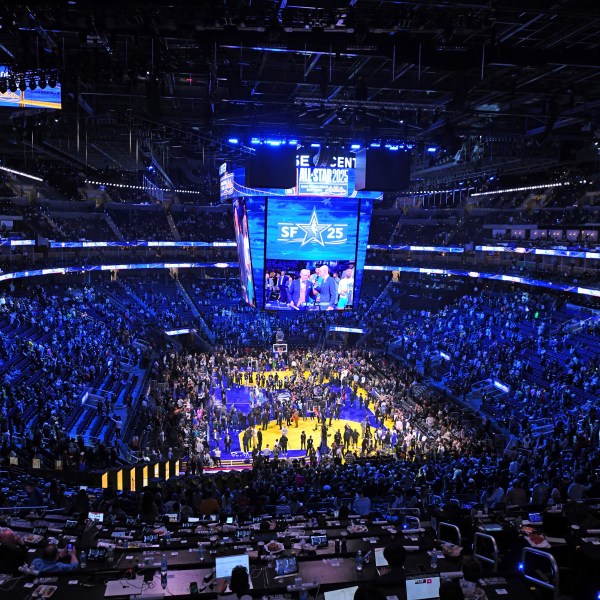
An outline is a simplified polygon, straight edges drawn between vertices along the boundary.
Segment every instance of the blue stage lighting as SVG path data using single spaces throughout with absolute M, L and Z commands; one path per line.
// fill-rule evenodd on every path
M 249 142 L 253 145 L 258 145 L 262 143 L 260 139 L 258 138 L 251 138 L 251 142 Z
M 433 146 L 429 146 L 427 149 L 427 152 L 430 153 L 436 153 L 437 151 L 437 147 Z
M 361 145 L 359 144 L 351 144 L 350 148 L 353 150 L 357 150 L 361 148 Z
M 309 146 L 312 148 L 320 148 L 320 144 L 318 143 L 313 143 Z
M 374 148 L 378 148 L 381 147 L 381 144 L 377 142 L 374 142 L 370 144 L 370 147 Z
M 228 143 L 233 144 L 238 144 L 239 142 L 238 138 L 229 138 L 228 141 Z

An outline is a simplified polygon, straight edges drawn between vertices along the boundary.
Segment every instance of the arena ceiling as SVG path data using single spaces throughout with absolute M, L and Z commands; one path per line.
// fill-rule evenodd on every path
M 0 62 L 19 72 L 34 72 L 46 68 L 58 68 L 66 94 L 65 111 L 93 114 L 133 115 L 170 128 L 185 140 L 188 133 L 213 142 L 209 147 L 216 153 L 237 152 L 254 137 L 279 137 L 336 143 L 383 141 L 413 143 L 422 156 L 417 166 L 424 171 L 449 168 L 458 163 L 503 164 L 515 171 L 533 169 L 540 165 L 594 159 L 600 128 L 600 4 L 596 1 L 496 0 L 480 2 L 341 0 L 308 3 L 285 0 L 217 0 L 198 2 L 134 2 L 60 0 L 3 6 L 0 40 Z M 227 142 L 231 137 L 241 140 L 236 149 Z M 441 149 L 427 156 L 427 146 Z

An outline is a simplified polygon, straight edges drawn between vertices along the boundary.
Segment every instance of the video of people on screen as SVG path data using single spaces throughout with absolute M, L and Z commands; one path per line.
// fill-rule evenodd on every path
M 233 203 L 234 213 L 234 227 L 238 252 L 239 268 L 243 299 L 249 304 L 255 308 L 256 302 L 253 277 L 248 228 L 247 212 L 244 198 L 236 198 Z
M 345 261 L 276 261 L 267 259 L 265 271 L 265 308 L 272 310 L 319 311 L 347 310 L 353 308 L 354 282 L 355 271 L 353 262 Z

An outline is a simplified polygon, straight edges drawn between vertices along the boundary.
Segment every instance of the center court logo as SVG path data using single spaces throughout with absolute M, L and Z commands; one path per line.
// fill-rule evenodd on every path
M 321 246 L 334 245 L 340 245 L 347 242 L 347 235 L 348 223 L 320 223 L 318 217 L 316 208 L 313 208 L 312 214 L 308 223 L 300 223 L 282 222 L 278 223 L 278 236 L 277 241 L 287 243 L 298 243 L 302 246 L 309 244 L 317 244 Z

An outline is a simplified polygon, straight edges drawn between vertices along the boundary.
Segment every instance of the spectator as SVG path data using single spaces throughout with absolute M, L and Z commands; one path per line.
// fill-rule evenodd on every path
M 21 537 L 17 535 L 9 528 L 0 528 L 0 563 L 4 571 L 12 575 L 18 575 L 18 568 L 27 562 L 27 550 Z
M 357 495 L 353 503 L 352 507 L 355 513 L 364 516 L 368 516 L 371 511 L 371 499 L 365 496 L 365 492 L 361 489 Z
M 63 548 L 59 550 L 57 544 L 48 544 L 43 548 L 41 557 L 34 559 L 31 564 L 32 568 L 41 573 L 53 573 L 76 570 L 79 566 L 79 563 L 75 547 L 69 552 L 68 548 Z M 69 559 L 69 562 L 63 562 L 65 559 Z

